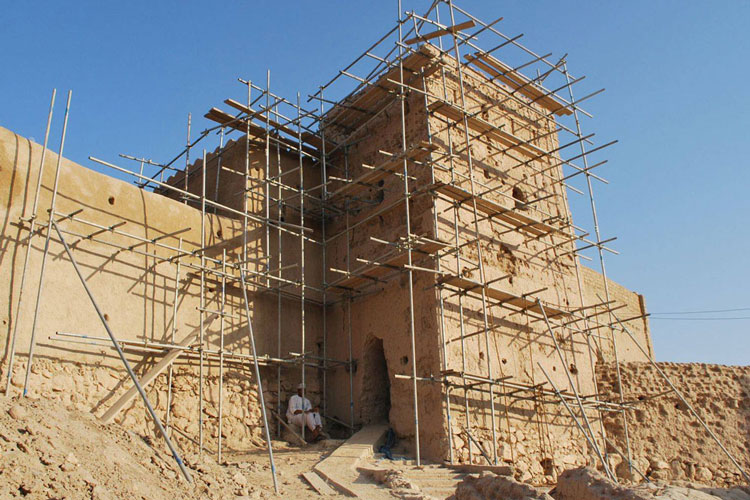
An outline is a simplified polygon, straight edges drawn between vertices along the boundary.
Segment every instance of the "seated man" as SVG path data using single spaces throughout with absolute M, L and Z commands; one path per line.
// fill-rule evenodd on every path
M 303 397 L 304 384 L 299 384 L 297 388 L 297 393 L 290 398 L 286 414 L 288 422 L 301 428 L 306 425 L 312 433 L 311 439 L 315 440 L 321 435 L 322 424 L 318 407 L 312 407 L 310 402 L 307 398 Z

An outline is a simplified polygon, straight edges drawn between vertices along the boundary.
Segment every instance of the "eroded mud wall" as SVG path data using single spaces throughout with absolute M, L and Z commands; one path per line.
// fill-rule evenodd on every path
M 739 472 L 720 448 L 651 364 L 642 362 L 622 363 L 620 370 L 625 401 L 632 401 L 636 409 L 627 412 L 632 455 L 635 466 L 651 478 L 661 480 L 688 480 L 722 487 L 746 483 Z M 750 468 L 750 367 L 746 367 L 691 363 L 661 363 L 657 365 L 668 377 L 726 448 L 746 471 Z M 613 364 L 602 364 L 596 367 L 599 388 L 606 397 L 618 397 L 617 373 Z M 626 450 L 626 445 L 623 419 L 612 413 L 604 419 L 607 434 L 621 450 Z M 630 478 L 628 465 L 613 455 L 614 469 L 620 477 Z

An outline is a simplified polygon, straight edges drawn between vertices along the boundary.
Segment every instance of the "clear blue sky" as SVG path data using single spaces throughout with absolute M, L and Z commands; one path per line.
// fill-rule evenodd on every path
M 567 54 L 571 72 L 588 76 L 578 93 L 604 87 L 608 90 L 585 105 L 596 117 L 585 124 L 601 143 L 613 138 L 621 141 L 608 151 L 609 164 L 599 171 L 611 184 L 596 186 L 603 237 L 619 236 L 613 245 L 622 255 L 607 257 L 609 277 L 645 295 L 648 308 L 655 313 L 750 308 L 750 237 L 748 233 L 750 171 L 745 147 L 750 143 L 750 96 L 746 86 L 750 76 L 750 2 L 742 1 L 529 1 L 463 1 L 461 5 L 487 21 L 504 16 L 498 28 L 509 35 L 524 33 L 524 44 L 541 53 Z M 224 2 L 167 1 L 95 2 L 7 2 L 2 11 L 3 76 L 0 80 L 0 124 L 41 143 L 51 88 L 59 88 L 54 147 L 59 136 L 65 89 L 75 90 L 65 156 L 93 168 L 88 154 L 115 161 L 120 152 L 166 161 L 183 147 L 187 112 L 194 113 L 194 131 L 211 125 L 201 115 L 227 97 L 243 98 L 243 89 L 236 77 L 264 80 L 267 67 L 272 73 L 272 90 L 289 97 L 311 93 L 392 26 L 397 14 L 396 1 L 256 2 L 231 0 Z M 673 316 L 680 319 L 651 319 L 656 355 L 661 360 L 748 364 L 750 319 L 698 320 L 685 318 L 750 317 L 750 310 Z M 574 216 L 589 212 L 583 198 L 573 198 Z M 424 12 L 427 1 L 404 1 L 404 8 Z

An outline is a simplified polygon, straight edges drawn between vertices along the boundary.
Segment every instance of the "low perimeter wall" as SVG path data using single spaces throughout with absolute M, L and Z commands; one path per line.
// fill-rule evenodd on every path
M 665 393 L 670 388 L 664 379 L 650 363 L 633 362 L 620 365 L 624 399 L 635 403 L 636 409 L 628 412 L 628 428 L 634 464 L 651 478 L 663 480 L 689 480 L 721 487 L 745 483 L 738 470 L 686 406 L 674 392 Z M 657 363 L 658 367 L 663 371 L 726 448 L 746 471 L 750 470 L 750 366 L 743 367 L 689 363 Z M 598 364 L 597 371 L 600 393 L 612 399 L 619 397 L 615 364 Z M 604 419 L 607 436 L 624 452 L 626 446 L 623 418 L 618 414 L 610 414 Z M 615 467 L 619 477 L 628 478 L 628 465 L 617 460 Z

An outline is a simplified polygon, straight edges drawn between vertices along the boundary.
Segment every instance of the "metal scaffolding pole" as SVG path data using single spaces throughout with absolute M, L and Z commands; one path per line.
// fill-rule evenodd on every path
M 301 350 L 302 362 L 301 371 L 302 397 L 305 398 L 306 389 L 306 369 L 304 361 L 307 355 L 306 344 L 305 313 L 305 242 L 304 233 L 300 232 L 301 236 L 300 241 L 300 260 L 299 264 L 300 272 L 300 317 L 301 339 Z M 302 149 L 300 146 L 298 155 L 299 189 L 299 200 L 300 226 L 304 228 L 305 221 L 304 198 L 305 187 L 304 186 L 304 174 Z M 297 124 L 298 144 L 302 145 L 302 132 L 300 98 L 300 94 L 298 91 L 297 96 Z M 302 438 L 305 438 L 305 430 L 306 425 L 302 425 Z
M 322 325 L 322 354 L 323 358 L 322 377 L 322 402 L 321 406 L 323 415 L 327 415 L 327 371 L 328 367 L 327 362 L 327 316 L 326 311 L 327 293 L 327 258 L 325 241 L 326 227 L 326 216 L 325 201 L 328 197 L 327 185 L 328 183 L 327 175 L 326 152 L 325 125 L 324 121 L 323 88 L 320 87 L 319 92 L 321 99 L 319 102 L 319 107 L 320 119 L 319 128 L 321 136 L 320 161 L 321 169 L 321 183 L 322 189 L 321 198 L 323 201 L 321 209 L 322 216 L 321 225 L 321 231 L 323 243 L 321 248 L 322 258 L 322 300 L 323 304 Z
M 484 285 L 486 281 L 483 260 L 483 254 L 480 241 L 480 232 L 477 209 L 477 200 L 475 194 L 475 188 L 473 160 L 470 144 L 470 138 L 467 113 L 462 113 L 471 191 L 473 213 L 480 281 L 483 285 L 481 289 L 485 346 L 487 354 L 487 363 L 488 377 L 492 380 L 493 374 L 488 329 L 486 292 Z M 456 33 L 452 32 L 457 69 L 458 73 L 461 104 L 462 109 L 466 109 L 464 81 L 459 48 Z M 495 407 L 493 393 L 493 385 L 490 385 L 490 403 L 491 421 L 493 462 L 496 466 L 498 460 L 497 453 L 497 437 Z M 455 19 L 452 0 L 448 0 L 451 24 L 455 26 Z
M 280 223 L 282 218 L 283 205 L 282 201 L 283 191 L 282 187 L 283 183 L 283 173 L 281 160 L 280 145 L 276 142 L 277 173 L 279 181 L 277 185 L 277 218 Z M 282 355 L 282 295 L 280 287 L 276 292 L 277 300 L 277 355 L 280 359 Z M 279 226 L 277 233 L 277 260 L 278 278 L 281 279 L 283 270 L 282 249 L 282 242 L 283 234 Z M 277 365 L 277 414 L 282 415 L 282 387 L 281 383 L 282 365 Z M 277 433 L 281 435 L 281 423 L 278 422 L 277 429 Z
M 40 164 L 32 209 L 29 219 L 30 226 L 22 273 L 21 277 L 18 302 L 16 306 L 16 316 L 13 327 L 10 349 L 5 395 L 8 396 L 10 389 L 13 373 L 13 369 L 15 354 L 15 349 L 19 320 L 21 317 L 21 309 L 23 302 L 23 296 L 32 242 L 35 231 L 35 227 L 39 196 L 43 179 L 44 165 L 46 157 L 49 135 L 53 114 L 56 95 L 56 89 L 53 89 L 49 108 L 44 141 L 40 162 Z
M 31 336 L 23 390 L 23 397 L 27 395 L 36 338 L 38 317 L 42 302 L 44 281 L 52 227 L 55 212 L 63 154 L 65 140 L 71 99 L 73 90 L 69 90 L 67 100 L 61 139 L 58 155 L 55 176 L 49 213 L 45 243 L 42 260 L 38 288 L 31 332 Z
M 349 403 L 350 423 L 350 427 L 353 434 L 354 428 L 354 405 L 353 358 L 352 316 L 351 312 L 352 306 L 352 298 L 351 294 L 347 294 L 346 298 L 347 312 L 347 325 L 348 355 L 349 393 L 350 399 Z M 346 266 L 347 276 L 351 271 L 351 247 L 347 235 L 346 254 Z M 349 235 L 350 225 L 350 220 L 349 201 L 345 201 L 345 225 L 346 229 L 345 234 Z M 348 161 L 349 151 L 349 147 L 344 147 L 344 159 L 345 177 L 349 179 L 349 165 Z
M 185 151 L 185 158 L 184 181 L 184 190 L 189 192 L 189 179 L 188 181 L 190 162 L 190 155 L 191 143 L 190 139 L 191 133 L 191 113 L 188 113 L 187 124 L 186 146 Z M 189 200 L 185 198 L 183 203 L 188 204 Z
M 175 345 L 175 335 L 177 328 L 178 310 L 179 290 L 180 282 L 181 252 L 178 254 L 175 275 L 175 283 L 172 315 L 171 338 L 171 343 Z M 165 423 L 167 434 L 169 434 L 170 428 L 170 420 L 172 401 L 173 369 L 173 365 L 171 362 L 168 369 L 168 393 L 167 398 Z M 180 237 L 179 244 L 180 251 L 182 249 L 183 241 Z
M 411 361 L 415 436 L 416 460 L 416 465 L 421 466 L 420 448 L 418 398 L 418 392 L 416 362 L 416 344 L 414 298 L 413 294 L 412 247 L 411 241 L 412 239 L 409 202 L 410 198 L 408 168 L 408 163 L 406 155 L 407 148 L 406 137 L 406 118 L 405 103 L 406 97 L 403 86 L 399 86 L 399 94 L 401 121 L 401 136 L 403 160 L 403 172 L 404 198 L 407 247 L 407 265 L 410 323 Z M 404 83 L 403 48 L 403 34 L 401 0 L 398 0 L 398 11 L 399 71 L 400 82 Z
M 588 158 L 585 143 L 581 140 L 579 144 L 581 151 L 587 188 L 594 227 L 596 240 L 598 242 L 602 242 L 599 226 L 599 222 L 591 179 L 592 175 L 589 170 Z M 623 403 L 624 399 L 622 389 L 619 359 L 616 337 L 613 329 L 610 329 L 618 383 L 620 403 Z M 603 286 L 605 294 L 605 301 L 609 302 L 610 298 L 609 287 L 604 259 L 603 249 L 600 245 L 596 245 L 600 266 Z M 626 451 L 629 463 L 632 462 L 627 414 L 623 411 L 621 415 L 623 419 L 626 442 Z M 573 104 L 572 109 L 578 137 L 582 136 L 581 126 L 577 106 Z M 572 89 L 570 85 L 571 77 L 567 70 L 567 62 L 563 66 L 564 75 L 568 84 L 568 90 L 571 102 L 575 102 Z M 609 320 L 609 324 L 613 323 L 613 317 L 610 311 Z
M 219 465 L 222 463 L 222 443 L 223 421 L 223 396 L 224 374 L 224 350 L 225 320 L 226 288 L 226 249 L 222 250 L 222 274 L 221 279 L 220 312 L 220 336 L 219 359 L 219 397 L 218 420 L 218 435 L 217 452 Z
M 203 160 L 201 176 L 202 180 L 201 185 L 201 212 L 200 257 L 201 266 L 200 273 L 200 300 L 199 343 L 200 347 L 199 360 L 199 402 L 198 411 L 199 433 L 199 455 L 202 460 L 203 448 L 203 443 L 204 411 L 203 407 L 204 401 L 203 387 L 204 383 L 204 355 L 203 353 L 205 337 L 205 333 L 204 312 L 206 308 L 205 297 L 205 245 L 206 191 L 206 151 L 204 148 L 203 153 Z

